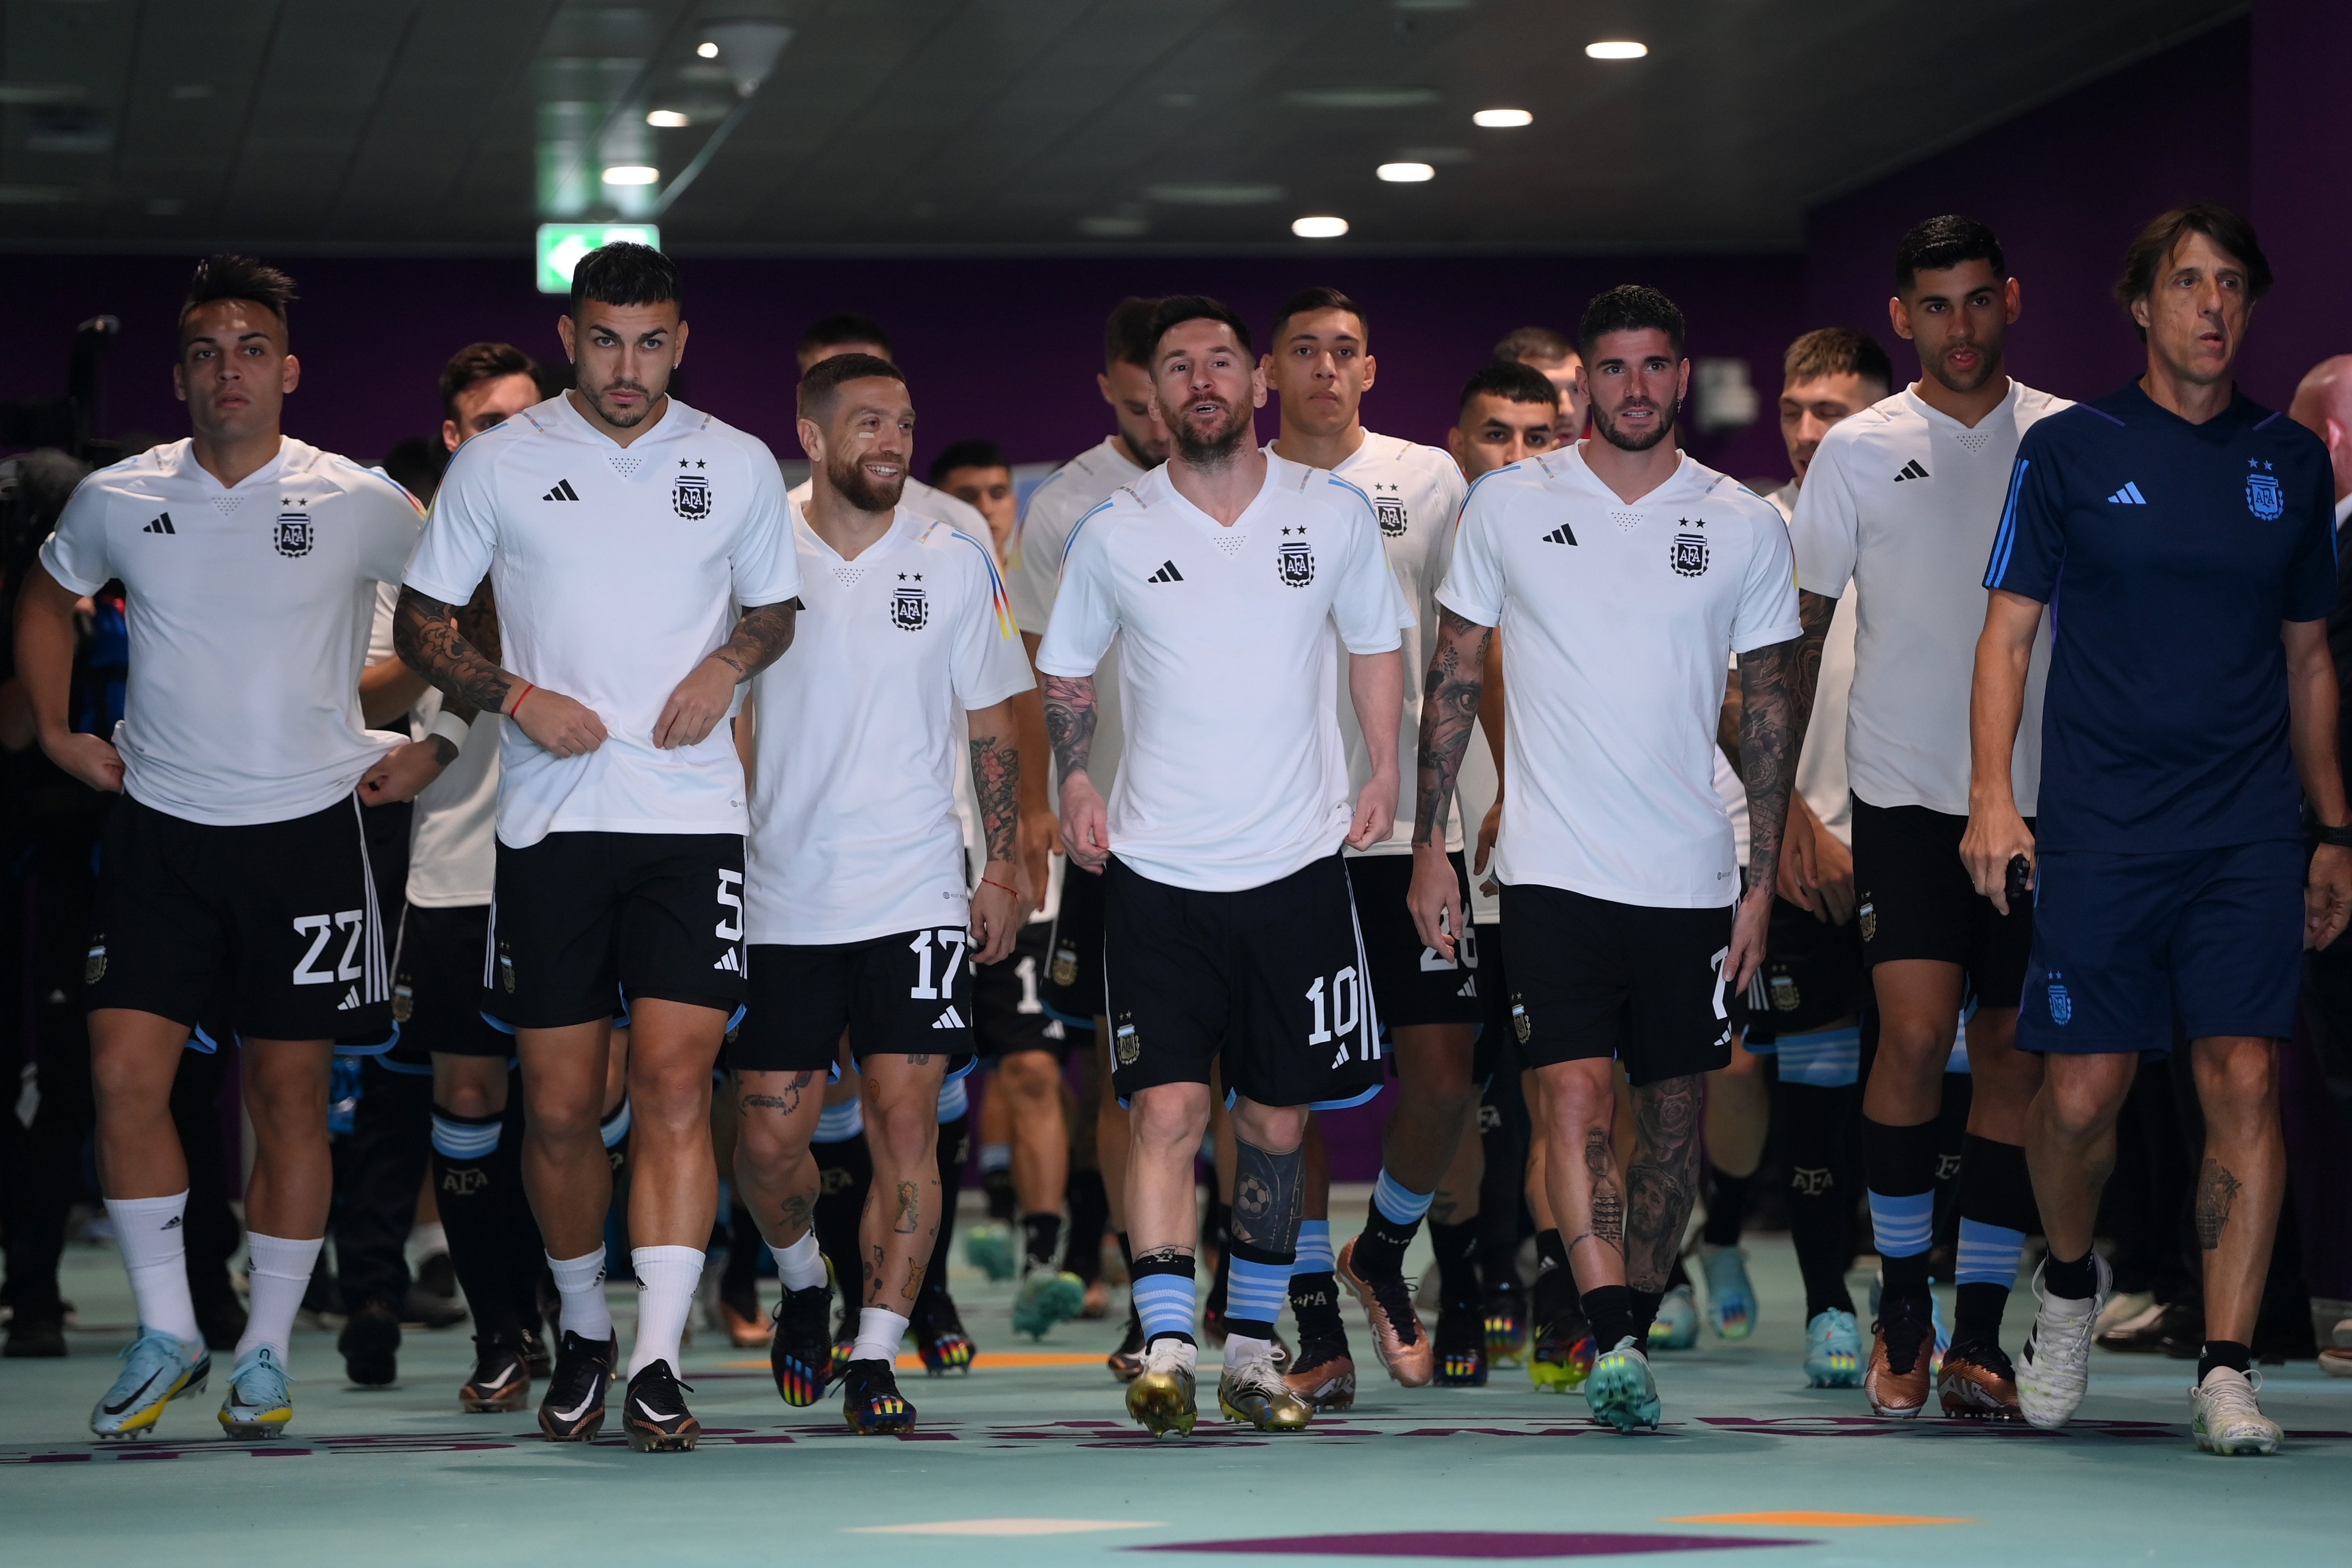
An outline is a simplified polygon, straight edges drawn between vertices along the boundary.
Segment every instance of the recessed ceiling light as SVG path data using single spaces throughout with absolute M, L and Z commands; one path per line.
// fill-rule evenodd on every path
M 705 59 L 714 59 L 719 55 L 719 48 L 717 43 L 712 41 L 704 41 L 698 46 L 696 51 L 698 57 Z
M 1434 179 L 1435 168 L 1428 162 L 1406 161 L 1385 162 L 1377 167 L 1376 174 L 1382 182 L 1402 183 L 1423 183 Z
M 1290 228 L 1295 236 L 1309 239 L 1326 239 L 1340 237 L 1349 232 L 1349 224 L 1344 218 L 1334 215 L 1308 215 L 1295 219 Z
M 602 174 L 603 183 L 618 186 L 649 186 L 658 182 L 660 175 L 657 168 L 642 165 L 616 165 L 605 168 Z
M 1584 50 L 1589 57 L 1600 60 L 1625 60 L 1644 57 L 1648 52 L 1646 45 L 1636 41 L 1625 40 L 1605 40 L 1589 44 Z
M 1231 206 L 1265 204 L 1280 201 L 1286 193 L 1281 184 L 1199 182 L 1150 185 L 1143 192 L 1149 201 L 1169 204 L 1212 206 Z
M 672 110 L 653 110 L 646 114 L 646 121 L 649 126 L 665 129 L 685 128 L 690 124 L 689 117 L 682 111 Z
M 1522 109 L 1507 108 L 1494 108 L 1476 111 L 1473 116 L 1474 124 L 1479 127 L 1492 129 L 1525 127 L 1531 124 L 1533 117 L 1530 112 Z

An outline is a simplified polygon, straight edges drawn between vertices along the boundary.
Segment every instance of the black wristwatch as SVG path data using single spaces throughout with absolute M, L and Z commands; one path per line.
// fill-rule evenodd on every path
M 2352 825 L 2334 827 L 2315 823 L 2312 830 L 2315 838 L 2318 843 L 2348 848 L 2352 848 Z

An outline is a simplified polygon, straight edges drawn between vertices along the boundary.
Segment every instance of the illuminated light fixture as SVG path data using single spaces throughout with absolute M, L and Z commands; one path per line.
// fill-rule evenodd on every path
M 1478 110 L 1473 116 L 1474 124 L 1481 128 L 1494 129 L 1520 128 L 1532 124 L 1533 115 L 1523 109 L 1496 108 Z
M 675 129 L 688 127 L 690 123 L 689 116 L 681 111 L 671 110 L 653 110 L 646 114 L 645 122 L 651 127 L 662 129 Z
M 658 183 L 661 174 L 657 168 L 643 165 L 615 165 L 605 168 L 601 175 L 604 183 L 618 186 L 649 186 Z
M 1646 45 L 1636 41 L 1625 40 L 1603 40 L 1586 45 L 1585 52 L 1589 57 L 1598 60 L 1628 60 L 1644 57 L 1648 52 Z
M 1436 171 L 1431 163 L 1422 162 L 1402 161 L 1382 163 L 1376 168 L 1377 177 L 1386 183 L 1424 183 L 1433 179 Z
M 1335 215 L 1307 215 L 1294 220 L 1290 229 L 1297 237 L 1309 239 L 1327 239 L 1341 237 L 1349 232 L 1349 225 L 1345 219 Z
M 697 47 L 696 52 L 698 57 L 705 59 L 715 59 L 720 52 L 718 44 L 712 41 L 704 41 Z

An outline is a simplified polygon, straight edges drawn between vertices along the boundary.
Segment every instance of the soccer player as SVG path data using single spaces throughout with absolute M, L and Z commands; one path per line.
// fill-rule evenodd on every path
M 446 695 L 482 713 L 503 713 L 495 892 L 483 1009 L 515 1029 L 527 1100 L 523 1171 L 562 1305 L 562 1336 L 539 1419 L 551 1440 L 585 1441 L 600 1431 L 618 1347 L 602 1287 L 611 1172 L 600 1131 L 616 988 L 631 1015 L 629 1089 L 634 1136 L 629 1230 L 640 1305 L 623 1427 L 639 1451 L 692 1448 L 699 1433 L 677 1383 L 677 1355 L 714 1218 L 717 1185 L 709 1115 L 712 1068 L 730 1017 L 742 1003 L 744 773 L 726 728 L 740 686 L 789 643 L 799 585 L 776 462 L 760 442 L 667 395 L 688 337 L 676 267 L 651 247 L 615 243 L 583 259 L 559 329 L 579 385 L 469 441 L 455 456 L 404 580 L 395 623 L 401 654 Z M 455 617 L 488 574 L 499 607 L 499 660 L 474 646 Z
M 90 1423 L 101 1438 L 148 1433 L 172 1397 L 204 1384 L 211 1365 L 191 1301 L 182 1243 L 189 1178 L 169 1103 L 182 1052 L 201 1018 L 226 1022 L 236 1034 L 257 1153 L 245 1192 L 252 1307 L 218 1418 L 231 1437 L 268 1437 L 291 1419 L 287 1341 L 321 1245 L 331 1195 L 324 1107 L 334 1037 L 387 1033 L 391 982 L 361 822 L 362 804 L 410 799 L 442 769 L 444 745 L 364 731 L 358 694 L 373 583 L 396 579 L 420 527 L 414 504 L 381 474 L 282 435 L 281 413 L 301 373 L 289 345 L 289 278 L 245 257 L 215 255 L 198 265 L 180 314 L 174 382 L 194 434 L 91 475 L 77 488 L 25 583 L 17 610 L 17 664 L 45 754 L 85 785 L 124 795 L 110 815 L 86 968 L 100 1182 L 139 1311 L 140 1330 Z M 119 578 L 129 593 L 130 675 L 125 716 L 111 738 L 68 728 L 76 600 Z
M 1098 392 L 1111 412 L 1116 433 L 1056 469 L 1030 496 L 1008 575 L 1008 593 L 1033 667 L 1055 601 L 1066 544 L 1079 521 L 1119 490 L 1166 461 L 1171 443 L 1154 385 L 1152 323 L 1159 299 L 1130 297 L 1115 308 L 1106 323 L 1103 366 L 1096 377 Z M 1092 1030 L 1097 1042 L 1106 1038 L 1101 967 L 1103 880 L 1080 865 L 1073 876 L 1065 865 L 1042 1000 L 1066 1030 Z M 1024 728 L 1024 843 L 1034 882 L 1047 872 L 1042 845 L 1059 852 L 1060 831 L 1041 713 L 1035 729 Z M 1097 710 L 1088 766 L 1091 781 L 1106 798 L 1114 787 L 1124 745 L 1116 641 L 1095 671 Z M 1124 1222 L 1125 1157 L 1129 1135 L 1125 1112 L 1105 1082 L 1096 1107 L 1097 1149 L 1120 1249 L 1132 1268 L 1131 1246 Z M 1128 1332 L 1108 1360 L 1114 1375 L 1129 1380 L 1140 1367 L 1144 1344 L 1139 1314 L 1131 1296 Z M 1104 1060 L 1097 1050 L 1087 1056 L 1098 1069 Z
M 845 312 L 823 318 L 804 331 L 797 346 L 796 356 L 802 375 L 826 358 L 856 352 L 890 361 L 893 358 L 890 340 L 878 323 L 862 314 Z M 939 489 L 909 474 L 905 480 L 900 504 L 978 538 L 988 537 L 992 527 L 980 509 L 963 499 Z M 790 499 L 795 507 L 806 507 L 812 483 L 806 480 L 790 491 Z
M 1532 326 L 1517 329 L 1495 346 L 1494 356 L 1497 361 L 1523 363 L 1540 371 L 1559 393 L 1559 444 L 1580 438 L 1587 426 L 1591 394 L 1580 346 L 1549 328 Z
M 1625 1431 L 1658 1422 L 1661 1408 L 1643 1348 L 1681 1242 L 1698 1179 L 1702 1074 L 1725 1065 L 1732 1044 L 1726 988 L 1745 987 L 1762 957 L 1795 748 L 1790 684 L 1800 634 L 1786 528 L 1769 503 L 1678 452 L 1671 438 L 1688 376 L 1682 313 L 1657 290 L 1629 285 L 1596 296 L 1580 323 L 1596 436 L 1483 478 L 1465 507 L 1423 703 L 1412 908 L 1424 944 L 1450 956 L 1463 916 L 1460 881 L 1436 831 L 1466 748 L 1494 630 L 1504 632 L 1509 784 L 1496 856 L 1513 1031 L 1539 1087 L 1536 1116 L 1551 1202 L 1600 1353 L 1583 1388 L 1595 1419 Z M 1737 893 L 1734 835 L 1714 780 L 1715 740 L 1729 653 L 1742 672 L 1741 747 L 1750 822 L 1750 885 Z M 1615 1071 L 1621 1061 L 1632 1085 L 1636 1147 L 1621 1186 L 1615 1150 Z
M 1181 296 L 1160 303 L 1152 330 L 1155 394 L 1174 444 L 1169 461 L 1097 506 L 1068 538 L 1052 622 L 1036 655 L 1057 762 L 1065 851 L 1104 880 L 1104 967 L 1116 1087 L 1131 1104 L 1127 1204 L 1146 1363 L 1128 1390 L 1129 1413 L 1153 1434 L 1189 1433 L 1194 1421 L 1194 1159 L 1208 1121 L 1213 1065 L 1230 1092 L 1237 1159 L 1221 1409 L 1265 1431 L 1303 1429 L 1313 1410 L 1286 1385 L 1272 1343 L 1298 1239 L 1307 1107 L 1359 1099 L 1380 1083 L 1379 1030 L 1339 848 L 1365 849 L 1387 837 L 1395 808 L 1400 628 L 1411 620 L 1387 566 L 1370 498 L 1349 481 L 1258 449 L 1251 425 L 1266 391 L 1241 318 L 1214 299 Z M 1095 673 L 1117 636 L 1131 744 L 1108 806 L 1088 772 L 1097 702 Z M 1332 695 L 1339 678 L 1334 622 L 1349 654 L 1349 687 L 1374 771 L 1351 793 Z
M 1019 508 L 1010 461 L 995 443 L 977 439 L 956 442 L 944 449 L 929 466 L 930 486 L 974 507 L 986 520 L 995 557 L 1001 562 L 1009 560 L 1017 547 Z
M 1559 390 L 1547 378 L 1515 361 L 1496 360 L 1475 371 L 1464 387 L 1455 424 L 1446 432 L 1446 447 L 1468 482 L 1551 448 L 1558 442 L 1561 406 Z
M 1959 1180 L 1958 1316 L 1935 1388 L 1947 1416 L 2017 1420 L 2014 1373 L 1998 1338 L 2023 1239 L 2037 1225 L 2024 1154 L 2024 1112 L 2041 1079 L 2040 1062 L 2012 1047 L 2032 915 L 1980 898 L 1955 854 L 1969 817 L 1968 674 L 1984 612 L 1977 560 L 1989 548 L 2007 495 L 2017 443 L 2033 423 L 2070 405 L 2011 380 L 2003 370 L 2005 337 L 2022 303 L 1993 232 L 1968 217 L 1938 216 L 1913 227 L 1895 250 L 1894 329 L 1918 346 L 1920 379 L 1821 435 L 1791 523 L 1809 638 L 1825 636 L 1836 601 L 1851 581 L 1859 600 L 1847 732 L 1857 919 L 1880 1017 L 1879 1042 L 1864 1095 L 1863 1162 L 1884 1286 L 1864 1390 L 1877 1415 L 1916 1416 L 1929 1398 L 1934 1330 L 1928 1273 L 1942 1082 L 1965 1003 L 1978 1008 L 1968 1034 L 1973 1092 Z M 2016 801 L 2033 813 L 2040 749 L 2032 737 L 2014 759 Z M 2048 654 L 2046 636 L 2036 645 L 2023 699 L 2037 716 Z
M 805 613 L 799 646 L 754 686 L 753 798 L 746 922 L 753 979 L 750 1011 L 728 1054 L 742 1112 L 735 1174 L 777 1260 L 784 1288 L 771 1362 L 788 1404 L 812 1404 L 827 1380 L 826 1279 L 812 1222 L 817 1175 L 809 1155 L 825 1076 L 845 1028 L 864 1082 L 866 1135 L 875 1166 L 863 1222 L 864 1302 L 843 1389 L 846 1424 L 861 1435 L 912 1431 L 917 1412 L 899 1394 L 892 1372 L 952 1190 L 944 1190 L 935 1150 L 944 1072 L 973 1050 L 966 953 L 991 966 L 1011 953 L 1023 913 L 1014 885 L 1018 765 L 1008 698 L 1031 685 L 987 543 L 898 506 L 911 456 L 914 410 L 902 376 L 887 360 L 850 352 L 817 364 L 799 383 L 799 439 L 812 459 L 812 497 L 793 528 Z M 968 883 L 952 775 L 970 766 L 988 852 L 976 883 Z
M 1991 592 L 1975 664 L 1969 818 L 1962 851 L 1978 892 L 2000 906 L 2016 898 L 2015 860 L 2029 867 L 2036 923 L 2017 1031 L 2046 1074 L 2026 1124 L 2034 1189 L 2050 1250 L 2035 1282 L 2042 1302 L 2017 1368 L 2020 1404 L 2033 1426 L 2063 1426 L 2084 1397 L 2092 1327 L 2111 1280 L 2090 1243 L 2120 1108 L 2142 1055 L 2165 1055 L 2184 1033 L 2207 1132 L 2193 1216 L 2202 1250 L 2206 1338 L 2189 1399 L 2196 1447 L 2222 1455 L 2274 1453 L 2283 1433 L 2256 1404 L 2249 1353 L 2284 1179 L 2276 1046 L 2293 1027 L 2305 949 L 2334 942 L 2352 908 L 2352 834 L 2336 750 L 2338 693 L 2326 631 L 2336 591 L 2333 488 L 2327 450 L 2307 429 L 2246 399 L 2232 375 L 2254 306 L 2273 279 L 2251 224 L 2227 208 L 2202 204 L 2162 214 L 2132 241 L 2116 292 L 2147 347 L 2147 371 L 2126 387 L 2038 425 L 2021 444 L 1984 580 Z M 2010 772 L 2043 608 L 2061 595 L 2064 601 L 2048 679 L 2039 822 L 2029 821 Z M 2308 850 L 2301 807 L 2317 821 Z
M 1383 1161 L 1364 1229 L 1330 1257 L 1328 1168 L 1310 1166 L 1292 1304 L 1301 1342 L 1287 1375 L 1291 1386 L 1313 1402 L 1352 1403 L 1354 1369 L 1332 1289 L 1334 1271 L 1362 1301 L 1382 1365 L 1404 1387 L 1425 1386 L 1436 1377 L 1440 1354 L 1458 1364 L 1449 1382 L 1483 1381 L 1484 1332 L 1476 1295 L 1444 1303 L 1448 1342 L 1433 1346 L 1413 1307 L 1402 1261 L 1453 1156 L 1476 1092 L 1471 1074 L 1480 1008 L 1474 955 L 1444 956 L 1423 947 L 1404 902 L 1412 879 L 1412 818 L 1407 802 L 1384 838 L 1348 857 L 1347 869 L 1376 1008 L 1395 1045 L 1402 1095 L 1385 1134 Z M 1434 598 L 1466 486 L 1459 468 L 1442 450 L 1365 431 L 1360 404 L 1378 376 L 1362 308 L 1339 290 L 1315 287 L 1291 297 L 1276 312 L 1261 371 L 1280 404 L 1280 434 L 1268 450 L 1285 460 L 1328 472 L 1370 496 L 1385 558 L 1412 616 L 1398 732 L 1419 706 L 1419 675 L 1436 619 Z M 1334 691 L 1353 785 L 1360 791 L 1376 769 L 1344 695 Z M 1450 796 L 1443 805 L 1444 842 L 1460 873 L 1462 836 L 1458 809 Z

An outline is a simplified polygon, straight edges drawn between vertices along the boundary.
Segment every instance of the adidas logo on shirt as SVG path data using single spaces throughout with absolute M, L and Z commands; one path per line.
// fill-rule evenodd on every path
M 144 533 L 169 535 L 175 534 L 176 530 L 168 513 L 165 512 L 143 527 L 141 531 Z
M 1895 477 L 1895 482 L 1930 477 L 1929 473 L 1916 457 L 1907 462 L 1902 470 Z
M 2127 482 L 2122 488 L 2106 498 L 2110 504 L 2133 505 L 2143 506 L 2148 504 L 2134 482 Z
M 1578 541 L 1568 525 L 1563 524 L 1555 529 L 1542 536 L 1542 541 L 1570 546 L 1578 545 Z
M 961 1029 L 966 1027 L 958 1011 L 953 1006 L 950 1006 L 935 1021 L 931 1027 L 935 1029 Z
M 567 479 L 559 481 L 542 498 L 549 501 L 576 501 L 580 498 Z
M 1147 578 L 1149 582 L 1162 583 L 1180 582 L 1185 580 L 1172 560 L 1163 562 L 1161 567 Z

